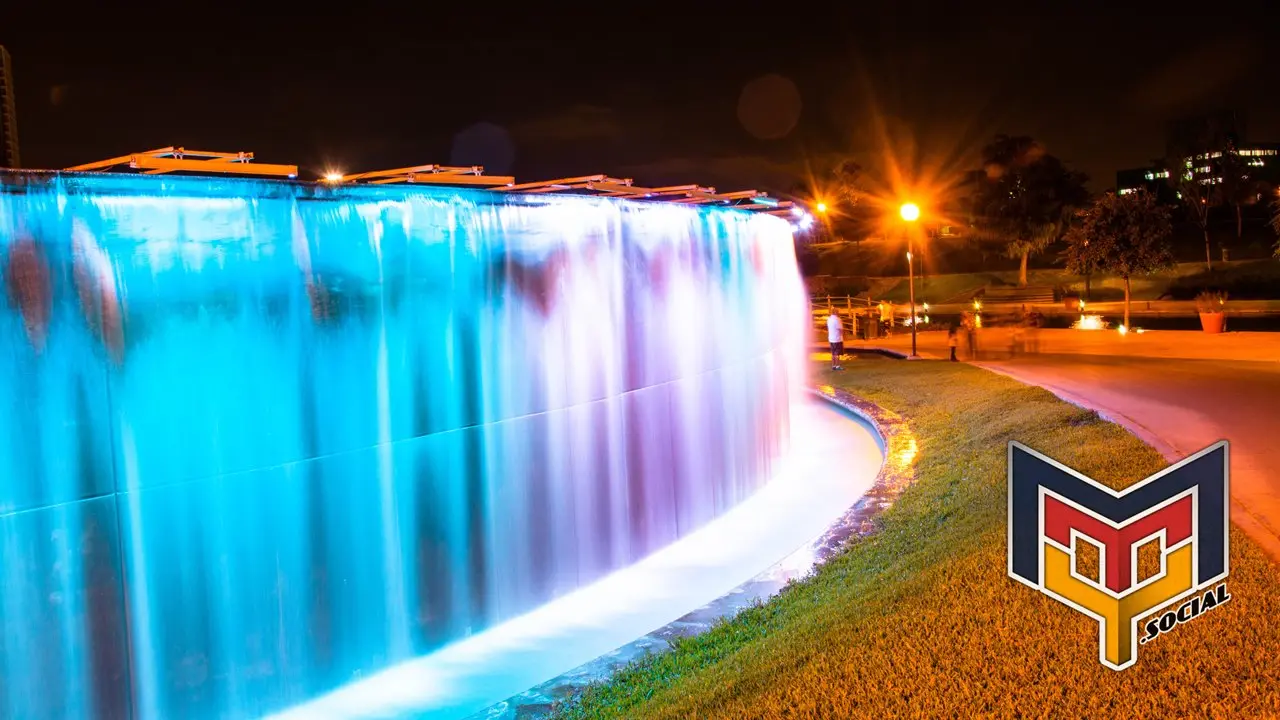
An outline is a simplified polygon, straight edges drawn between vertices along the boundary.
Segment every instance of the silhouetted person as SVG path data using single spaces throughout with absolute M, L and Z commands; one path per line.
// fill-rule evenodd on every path
M 957 327 L 953 324 L 949 327 L 948 340 L 950 352 L 950 362 L 958 362 L 957 354 L 957 350 L 959 342 Z
M 978 348 L 977 339 L 977 318 L 973 313 L 965 312 L 962 317 L 962 325 L 966 335 L 968 359 L 973 360 L 977 359 Z
M 1039 329 L 1043 323 L 1043 316 L 1037 310 L 1033 309 L 1026 316 L 1025 324 L 1026 330 L 1026 338 L 1024 350 L 1029 353 L 1039 353 L 1040 341 L 1040 337 Z

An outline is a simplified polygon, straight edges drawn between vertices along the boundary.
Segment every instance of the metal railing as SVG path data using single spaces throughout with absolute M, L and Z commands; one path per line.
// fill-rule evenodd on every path
M 840 319 L 846 339 L 860 338 L 867 339 L 878 337 L 883 334 L 883 324 L 880 307 L 883 301 L 879 301 L 867 296 L 846 295 L 842 296 L 824 295 L 812 295 L 810 299 L 810 307 L 814 330 L 826 337 L 827 319 L 830 310 L 835 310 Z M 898 318 L 895 312 L 893 316 L 893 324 L 908 327 L 906 318 Z

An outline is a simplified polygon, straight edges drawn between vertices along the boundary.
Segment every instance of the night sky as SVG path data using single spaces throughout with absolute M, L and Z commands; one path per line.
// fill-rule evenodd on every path
M 429 163 L 475 164 L 528 181 L 596 172 L 633 178 L 641 185 L 698 182 L 726 190 L 754 187 L 782 190 L 842 152 L 874 170 L 892 156 L 906 175 L 962 169 L 993 133 L 1030 134 L 1092 178 L 1096 190 L 1113 185 L 1116 168 L 1143 164 L 1162 152 L 1165 120 L 1226 106 L 1247 112 L 1251 139 L 1280 141 L 1280 65 L 1266 54 L 1267 31 L 1276 26 L 1265 6 L 1202 4 L 1203 16 L 1175 15 L 1178 3 L 1123 10 L 1034 11 L 1034 2 L 968 9 L 969 3 L 885 3 L 884 11 L 863 3 L 731 4 L 515 4 L 470 2 L 299 4 L 258 3 L 245 11 L 223 2 L 204 12 L 174 3 L 163 13 L 87 13 L 64 3 L 12 3 L 0 10 L 0 41 L 13 55 L 23 165 L 49 169 L 169 145 L 220 151 L 249 150 L 262 162 L 298 164 L 305 173 L 370 170 Z

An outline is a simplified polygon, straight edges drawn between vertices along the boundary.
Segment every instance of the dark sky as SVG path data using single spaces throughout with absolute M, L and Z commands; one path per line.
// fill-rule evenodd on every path
M 1280 11 L 1237 4 L 1199 3 L 1200 15 L 1178 15 L 1178 3 L 1110 11 L 1107 4 L 1035 11 L 1035 4 L 917 3 L 676 4 L 423 2 L 346 2 L 334 4 L 260 3 L 239 8 L 223 2 L 197 13 L 197 3 L 164 5 L 165 12 L 85 12 L 74 4 L 6 2 L 0 12 L 0 41 L 13 55 L 24 166 L 52 168 L 168 145 L 211 150 L 250 150 L 263 162 L 291 163 L 316 174 L 330 167 L 352 172 L 427 163 L 482 164 L 526 181 L 593 172 L 633 178 L 641 185 L 692 182 L 719 186 L 789 186 L 794 177 L 843 153 L 874 169 L 893 156 L 907 171 L 960 169 L 993 133 L 1032 134 L 1069 163 L 1090 174 L 1097 189 L 1113 185 L 1116 168 L 1142 164 L 1161 152 L 1165 119 L 1224 106 L 1247 111 L 1253 140 L 1280 140 L 1280 66 L 1267 46 Z

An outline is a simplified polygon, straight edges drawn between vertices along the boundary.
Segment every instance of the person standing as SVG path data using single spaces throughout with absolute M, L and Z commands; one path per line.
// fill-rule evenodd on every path
M 829 309 L 829 314 L 827 318 L 828 339 L 830 344 L 832 367 L 833 371 L 842 369 L 840 362 L 844 353 L 843 340 L 843 330 L 842 323 L 838 315 L 834 309 Z
M 892 304 L 882 300 L 879 305 L 880 319 L 883 332 L 885 336 L 892 334 L 894 317 Z
M 968 359 L 972 361 L 977 359 L 978 348 L 977 343 L 977 329 L 978 321 L 976 315 L 970 312 L 965 312 L 962 316 L 962 326 L 965 332 L 967 344 L 967 351 Z
M 1038 310 L 1032 309 L 1028 315 L 1027 330 L 1026 334 L 1027 342 L 1026 351 L 1030 353 L 1040 353 L 1040 328 L 1043 322 L 1043 317 Z
M 950 362 L 957 362 L 957 350 L 959 342 L 958 330 L 955 324 L 949 326 L 948 339 L 950 354 Z

